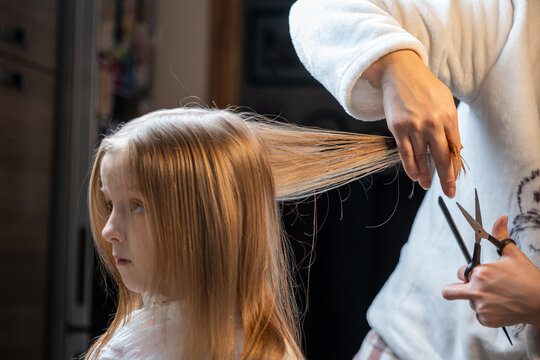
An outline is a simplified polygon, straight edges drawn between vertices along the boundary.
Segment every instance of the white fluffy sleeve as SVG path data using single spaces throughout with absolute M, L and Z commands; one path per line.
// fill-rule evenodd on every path
M 497 59 L 511 29 L 513 9 L 510 0 L 486 0 L 480 1 L 458 0 L 300 0 L 293 5 L 290 14 L 290 32 L 298 56 L 310 73 L 333 94 L 350 115 L 363 120 L 376 120 L 384 117 L 381 92 L 368 84 L 361 76 L 363 72 L 369 65 L 382 56 L 397 50 L 410 49 L 416 52 L 427 66 L 462 100 L 472 100 L 480 88 L 483 80 Z

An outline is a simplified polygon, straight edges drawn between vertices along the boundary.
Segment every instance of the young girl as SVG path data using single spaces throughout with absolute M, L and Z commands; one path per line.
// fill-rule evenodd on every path
M 286 245 L 281 228 L 277 200 L 292 199 L 320 192 L 397 163 L 399 159 L 395 144 L 388 138 L 297 127 L 223 110 L 192 108 L 180 108 L 153 112 L 128 123 L 102 141 L 97 153 L 90 181 L 89 202 L 94 240 L 101 261 L 118 286 L 118 308 L 111 325 L 89 350 L 85 359 L 303 359 L 299 344 L 296 305 L 293 297 Z

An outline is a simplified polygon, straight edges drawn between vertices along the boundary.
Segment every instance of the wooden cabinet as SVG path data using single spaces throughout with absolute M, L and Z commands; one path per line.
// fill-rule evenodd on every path
M 56 11 L 56 0 L 0 0 L 0 51 L 2 55 L 16 58 L 21 62 L 51 70 L 55 69 L 56 53 L 56 24 L 57 20 Z
M 55 96 L 56 13 L 55 1 L 24 0 L 18 1 L 0 0 L 0 230 L 0 287 L 2 294 L 0 298 L 0 352 L 2 359 L 43 359 L 45 323 L 47 256 L 50 220 Z

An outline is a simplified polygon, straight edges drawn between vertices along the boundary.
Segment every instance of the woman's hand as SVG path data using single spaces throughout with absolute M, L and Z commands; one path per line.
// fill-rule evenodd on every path
M 362 77 L 370 82 L 374 87 L 381 88 L 383 95 L 383 105 L 388 126 L 396 140 L 400 156 L 406 172 L 412 180 L 418 180 L 422 188 L 430 188 L 431 180 L 428 162 L 428 148 L 433 159 L 440 178 L 442 189 L 447 196 L 454 197 L 456 188 L 455 181 L 457 177 L 459 167 L 456 160 L 450 155 L 449 142 L 455 146 L 459 152 L 462 147 L 458 127 L 457 114 L 452 94 L 448 88 L 425 66 L 419 56 L 411 50 L 401 50 L 389 54 L 379 59 L 363 72 Z
M 492 327 L 508 326 L 526 322 L 540 328 L 540 269 L 533 263 L 515 245 L 510 243 L 503 250 L 501 259 L 495 262 L 479 265 L 473 268 L 469 283 L 459 283 L 447 285 L 443 290 L 443 297 L 448 300 L 465 299 L 469 300 L 472 308 L 476 313 L 479 323 L 485 326 Z M 494 223 L 493 234 L 497 239 L 504 239 L 509 237 L 507 229 L 507 216 L 502 216 Z M 464 282 L 465 265 L 458 270 L 458 277 Z

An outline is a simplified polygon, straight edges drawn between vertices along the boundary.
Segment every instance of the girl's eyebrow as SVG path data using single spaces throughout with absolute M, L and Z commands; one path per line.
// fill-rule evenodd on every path
M 128 190 L 127 193 L 130 198 L 132 198 L 132 200 L 135 200 L 143 202 L 144 201 L 144 197 L 143 194 L 137 191 L 133 190 Z

